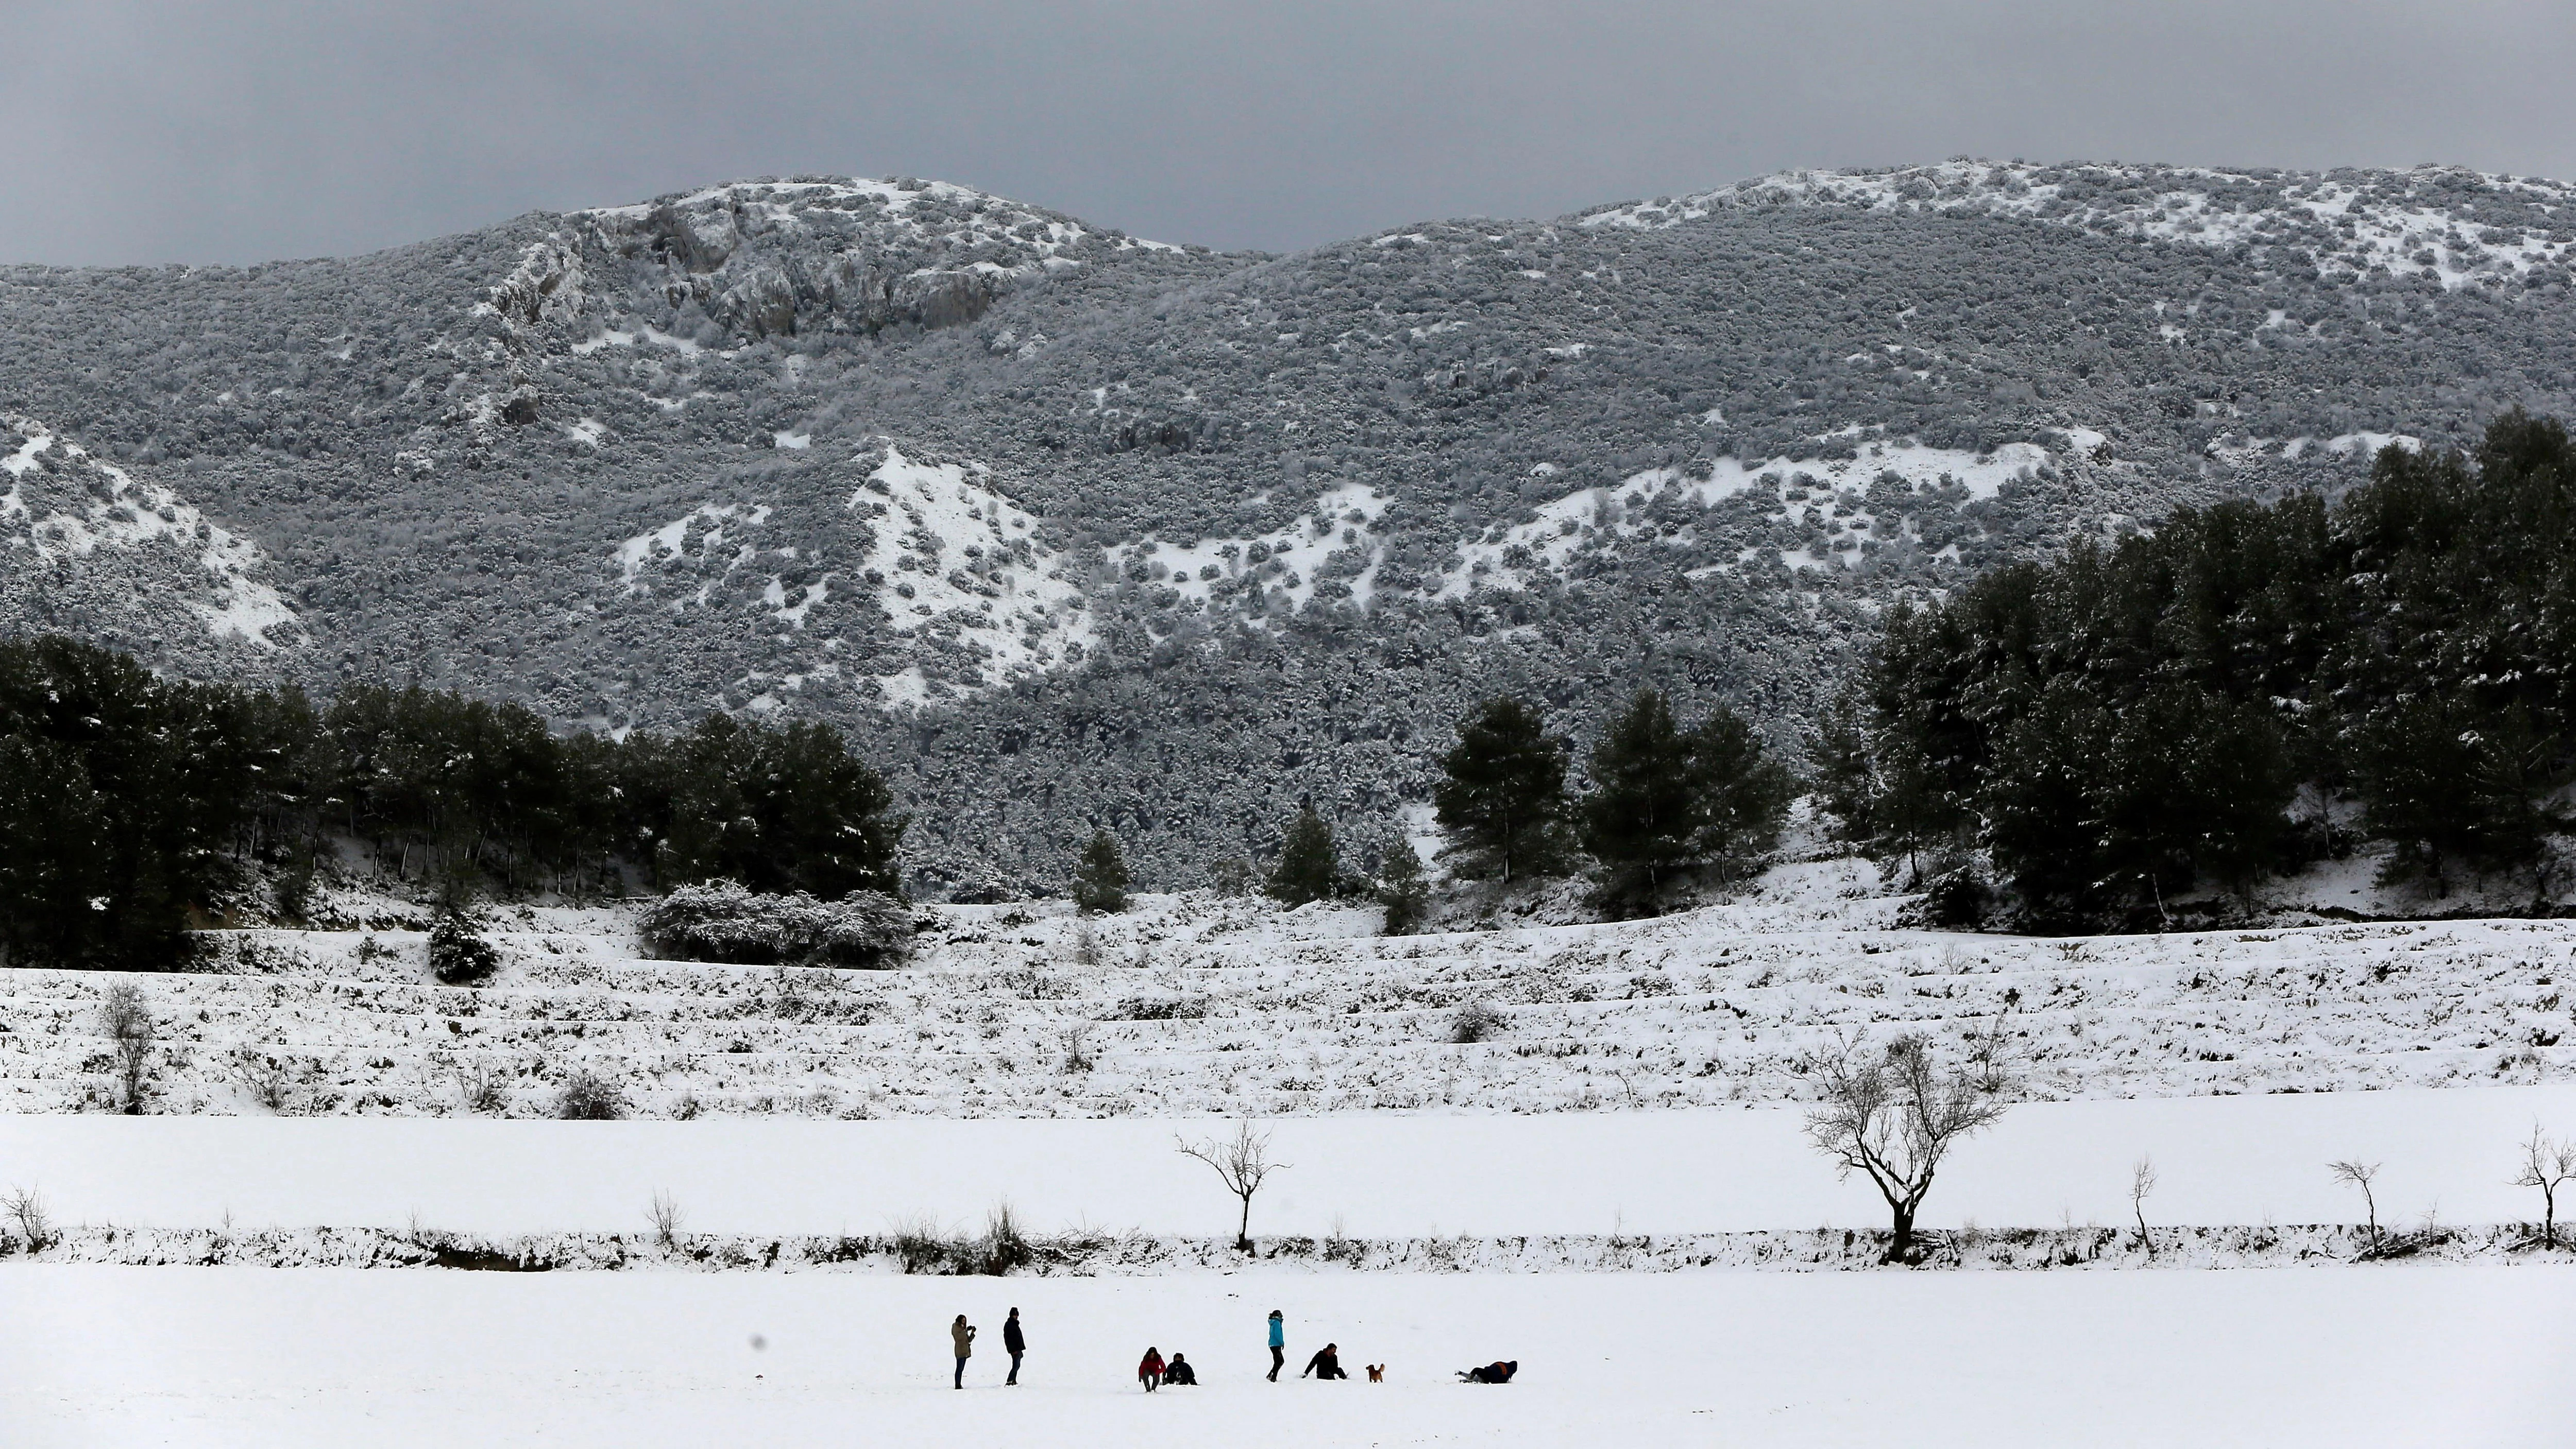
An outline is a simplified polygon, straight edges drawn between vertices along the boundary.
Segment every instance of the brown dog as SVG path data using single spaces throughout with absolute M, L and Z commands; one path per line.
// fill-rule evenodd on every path
M 1373 1382 L 1384 1382 L 1384 1364 L 1366 1366 L 1368 1381 Z

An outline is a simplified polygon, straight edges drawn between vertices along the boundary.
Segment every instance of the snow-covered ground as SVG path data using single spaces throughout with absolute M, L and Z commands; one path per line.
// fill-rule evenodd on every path
M 1805 1098 L 1800 1059 L 1851 1034 L 2000 1032 L 2035 1099 L 2154 1097 L 2562 1081 L 2576 1062 L 2576 1000 L 2556 977 L 2576 971 L 2576 921 L 2488 920 L 2363 924 L 2059 940 L 1905 931 L 1866 865 L 1825 861 L 1784 868 L 1748 900 L 1645 921 L 1377 937 L 1375 911 L 1193 896 L 1147 898 L 1127 914 L 1081 920 L 1061 902 L 935 909 L 913 965 L 891 973 L 739 968 L 645 960 L 618 910 L 522 910 L 502 921 L 506 969 L 478 990 L 431 984 L 419 931 L 225 932 L 225 972 L 145 979 L 167 1050 L 155 1068 L 155 1112 L 455 1114 L 464 1075 L 494 1073 L 512 1115 L 543 1115 L 565 1073 L 580 1066 L 618 1082 L 640 1114 L 987 1117 L 1219 1114 L 1281 1116 L 1396 1111 L 1527 1113 L 1771 1103 Z M 0 974 L 0 1107 L 63 1111 L 102 1099 L 109 1061 L 95 1011 L 105 976 L 20 969 Z M 1500 1027 L 1480 1043 L 1452 1041 L 1461 1007 L 1490 1006 Z M 278 1108 L 262 1106 L 248 1083 L 265 1074 Z
M 389 1273 L 20 1265 L 0 1274 L 0 1421 L 11 1449 L 276 1449 L 527 1444 L 624 1449 L 717 1444 L 1022 1443 L 1070 1446 L 1512 1444 L 2037 1446 L 2556 1446 L 2576 1408 L 2576 1269 L 2385 1268 L 2256 1273 L 1322 1276 L 1259 1272 L 1138 1279 L 977 1280 L 799 1275 Z M 1274 1306 L 1287 1314 L 1292 1372 L 1328 1338 L 1340 1344 L 1351 1383 L 1264 1382 L 1261 1319 Z M 1131 1376 L 1145 1346 L 1185 1351 L 1207 1383 L 1145 1396 Z M 945 1324 L 962 1311 L 983 1329 L 965 1393 L 952 1391 Z M 1020 1387 L 1001 1388 L 1000 1318 L 1021 1307 L 1032 1345 Z M 1521 1362 L 1519 1381 L 1499 1389 L 1457 1384 L 1453 1371 L 1499 1357 Z
M 649 1198 L 667 1191 L 685 1211 L 689 1230 L 725 1234 L 881 1233 L 917 1218 L 971 1230 L 1006 1200 L 1031 1232 L 1075 1227 L 1209 1237 L 1233 1230 L 1236 1206 L 1207 1167 L 1178 1155 L 1174 1138 L 1222 1135 L 1232 1124 L 1207 1119 L 521 1122 L 481 1120 L 0 1116 L 0 1186 L 38 1184 L 61 1222 L 171 1228 L 413 1227 L 480 1234 L 644 1231 Z M 2382 1224 L 2537 1221 L 2540 1194 L 2509 1185 L 2514 1148 L 2538 1122 L 2555 1134 L 2576 1131 L 2576 1085 L 2025 1104 L 1958 1148 L 1924 1207 L 1926 1227 L 2129 1223 L 2130 1165 L 2152 1156 L 2161 1180 L 2146 1209 L 2154 1224 L 2360 1223 L 2364 1202 L 2325 1171 L 2338 1158 L 2385 1163 L 2375 1193 Z M 1360 1114 L 1265 1123 L 1281 1170 L 1255 1200 L 1255 1235 L 1664 1234 L 1886 1225 L 1886 1213 L 1864 1181 L 1841 1182 L 1801 1136 L 1802 1112 L 1773 1108 L 1503 1116 Z

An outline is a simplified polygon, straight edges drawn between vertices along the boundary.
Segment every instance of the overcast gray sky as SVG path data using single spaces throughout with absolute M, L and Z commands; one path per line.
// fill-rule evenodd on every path
M 613 204 L 738 176 L 816 171 L 952 179 L 1160 239 L 1283 251 L 1423 218 L 1554 214 L 1597 202 L 1691 190 L 1795 165 L 1896 165 L 1958 154 L 2314 167 L 2442 161 L 2576 179 L 2576 0 L 1806 0 L 1802 3 L 1123 3 L 533 3 L 156 5 L 0 0 L 0 262 L 238 261 L 360 251 L 485 225 L 531 209 Z

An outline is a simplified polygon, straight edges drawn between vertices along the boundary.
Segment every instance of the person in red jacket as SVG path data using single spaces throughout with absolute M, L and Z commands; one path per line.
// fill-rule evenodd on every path
M 1157 1349 L 1150 1345 L 1139 1365 L 1138 1376 L 1147 1392 L 1152 1392 L 1159 1386 L 1164 1370 L 1165 1364 Z

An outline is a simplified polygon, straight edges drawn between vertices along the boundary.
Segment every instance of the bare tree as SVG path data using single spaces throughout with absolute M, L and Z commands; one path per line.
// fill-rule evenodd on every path
M 1893 1231 L 1885 1262 L 1904 1261 L 1912 1247 L 1916 1215 L 1948 1150 L 1955 1141 L 1993 1124 L 2005 1113 L 2007 1078 L 1995 1059 L 1991 1041 L 1975 1046 L 1964 1064 L 1944 1065 L 1921 1036 L 1899 1036 L 1875 1053 L 1846 1039 L 1837 1054 L 1809 1065 L 1820 1084 L 1822 1100 L 1807 1116 L 1807 1136 L 1817 1149 L 1835 1161 L 1842 1176 L 1865 1172 L 1892 1211 Z
M 2134 1166 L 2130 1194 L 2134 1214 L 2137 1220 L 2142 1245 L 2151 1259 L 2155 1256 L 2155 1248 L 2143 1215 L 2143 1202 L 2156 1188 L 2158 1177 L 2151 1157 L 2141 1157 Z
M 32 1188 L 18 1187 L 0 1201 L 0 1211 L 15 1223 L 19 1232 L 27 1239 L 30 1253 L 41 1251 L 53 1241 L 54 1232 L 41 1195 Z
M 138 1115 L 142 1112 L 146 1081 L 152 1061 L 157 1033 L 140 988 L 130 981 L 118 981 L 107 988 L 100 1005 L 101 1031 L 111 1039 L 117 1092 L 117 1109 L 124 1114 Z
M 2541 1127 L 2536 1122 L 2529 1142 L 2522 1145 L 2522 1159 L 2513 1185 L 2539 1188 L 2544 1194 L 2544 1243 L 2554 1249 L 2554 1199 L 2557 1188 L 2576 1176 L 2576 1143 L 2546 1138 Z
M 2376 1246 L 2379 1239 L 2379 1230 L 2376 1223 L 2375 1202 L 2373 1184 L 2383 1164 L 2346 1160 L 2329 1163 L 2329 1169 L 2335 1179 L 2357 1186 L 2364 1194 L 2372 1245 Z
M 1240 1252 L 1254 1251 L 1248 1232 L 1249 1209 L 1255 1194 L 1270 1173 L 1291 1166 L 1268 1159 L 1269 1135 L 1255 1132 L 1249 1121 L 1243 1121 L 1231 1141 L 1211 1139 L 1195 1143 L 1176 1137 L 1179 1152 L 1209 1165 L 1218 1173 L 1229 1191 L 1240 1197 L 1242 1209 L 1236 1246 Z
M 684 1222 L 685 1216 L 674 1197 L 666 1190 L 657 1190 L 651 1199 L 648 1208 L 648 1216 L 658 1244 L 665 1250 L 675 1250 L 677 1234 Z

